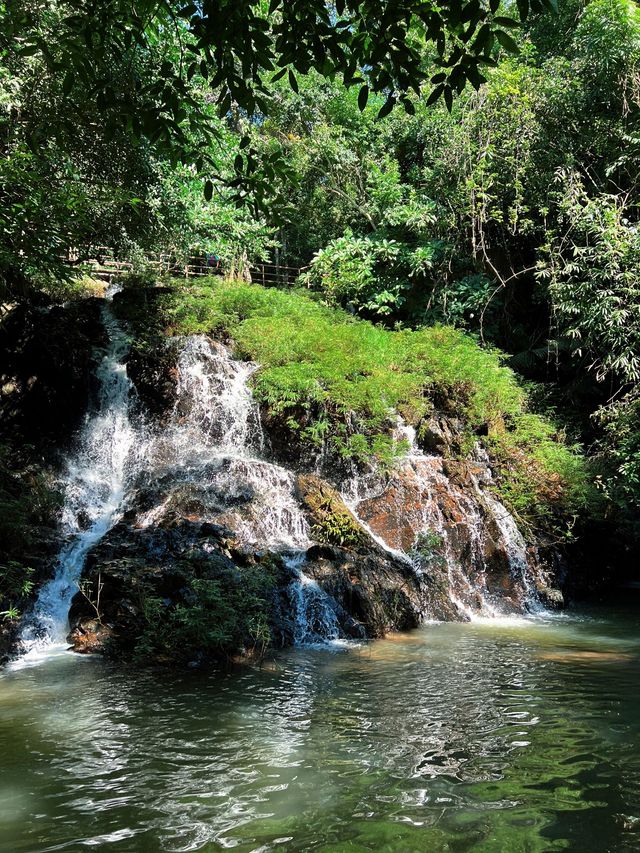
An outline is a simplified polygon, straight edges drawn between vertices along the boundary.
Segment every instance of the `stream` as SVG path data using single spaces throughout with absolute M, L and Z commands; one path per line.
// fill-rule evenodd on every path
M 25 660 L 0 674 L 0 853 L 95 850 L 148 852 L 233 849 L 237 851 L 523 851 L 640 851 L 640 611 L 629 591 L 622 604 L 560 615 L 476 621 L 468 624 L 432 624 L 410 634 L 346 648 L 295 648 L 280 654 L 261 669 L 243 668 L 221 674 L 143 672 L 65 653 L 52 654 L 43 666 Z

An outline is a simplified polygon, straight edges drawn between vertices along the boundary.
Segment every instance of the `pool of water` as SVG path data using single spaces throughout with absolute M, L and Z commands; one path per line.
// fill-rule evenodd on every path
M 640 607 L 628 606 L 532 620 L 429 625 L 419 631 L 357 648 L 293 650 L 260 670 L 246 668 L 219 676 L 139 672 L 68 654 L 0 675 L 0 853 L 97 850 L 114 851 L 327 851 L 579 851 L 585 853 L 640 850 Z

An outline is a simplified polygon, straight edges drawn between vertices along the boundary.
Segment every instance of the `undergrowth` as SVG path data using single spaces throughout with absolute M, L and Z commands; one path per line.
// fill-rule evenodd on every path
M 269 565 L 244 567 L 236 574 L 226 574 L 219 577 L 187 577 L 180 601 L 172 604 L 157 595 L 146 595 L 143 601 L 143 631 L 136 644 L 135 657 L 140 661 L 152 658 L 164 658 L 178 661 L 191 659 L 198 655 L 217 658 L 247 649 L 259 658 L 272 643 L 269 617 L 275 585 L 274 572 Z
M 20 614 L 20 609 L 33 591 L 33 568 L 29 565 L 30 555 L 42 533 L 42 527 L 51 526 L 61 503 L 60 495 L 52 487 L 44 472 L 17 451 L 12 445 L 0 442 L 0 621 L 17 618 Z
M 410 424 L 418 425 L 436 411 L 464 422 L 467 450 L 480 438 L 491 455 L 496 473 L 496 491 L 521 521 L 538 526 L 579 514 L 591 500 L 591 488 L 582 457 L 545 418 L 527 411 L 527 396 L 498 351 L 481 347 L 474 338 L 453 327 L 436 326 L 415 330 L 388 330 L 321 303 L 306 291 L 266 288 L 246 283 L 226 282 L 216 277 L 195 282 L 172 281 L 173 291 L 162 298 L 162 322 L 174 334 L 209 334 L 233 340 L 237 355 L 261 364 L 252 379 L 254 396 L 287 428 L 306 441 L 360 462 L 372 458 L 387 466 L 407 448 L 391 434 L 399 412 Z

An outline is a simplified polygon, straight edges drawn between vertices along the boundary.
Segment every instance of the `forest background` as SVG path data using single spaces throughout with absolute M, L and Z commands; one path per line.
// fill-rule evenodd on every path
M 450 324 L 465 330 L 483 347 L 498 348 L 529 390 L 530 403 L 585 453 L 598 494 L 600 520 L 624 548 L 637 547 L 640 534 L 640 233 L 638 226 L 640 159 L 640 13 L 630 0 L 563 0 L 555 11 L 524 3 L 486 6 L 478 2 L 443 4 L 440 19 L 417 19 L 401 9 L 381 37 L 366 37 L 365 4 L 327 6 L 326 20 L 313 3 L 216 4 L 248 19 L 219 18 L 220 33 L 207 30 L 195 4 L 114 2 L 94 4 L 98 12 L 89 17 L 81 2 L 0 3 L 0 293 L 3 305 L 72 298 L 83 290 L 82 263 L 106 249 L 144 273 L 150 256 L 163 252 L 178 262 L 195 255 L 218 254 L 224 270 L 240 270 L 263 260 L 303 269 L 300 282 L 325 303 L 394 329 Z M 357 8 L 360 24 L 343 27 L 350 54 L 334 42 L 336 19 Z M 282 21 L 297 12 L 287 23 L 290 42 L 282 42 Z M 273 39 L 279 52 L 279 63 L 269 59 Z M 77 264 L 65 263 L 71 248 Z

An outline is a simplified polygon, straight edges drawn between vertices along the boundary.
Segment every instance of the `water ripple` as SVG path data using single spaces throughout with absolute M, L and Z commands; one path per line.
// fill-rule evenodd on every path
M 640 706 L 637 693 L 640 642 L 635 627 L 625 632 L 620 617 L 613 623 L 596 616 L 583 620 L 548 620 L 545 624 L 481 625 L 433 625 L 420 632 L 337 653 L 305 649 L 282 656 L 273 669 L 249 670 L 213 677 L 122 672 L 100 662 L 58 656 L 45 666 L 6 673 L 0 680 L 0 853 L 41 853 L 95 849 L 112 851 L 319 850 L 459 851 L 640 850 Z

